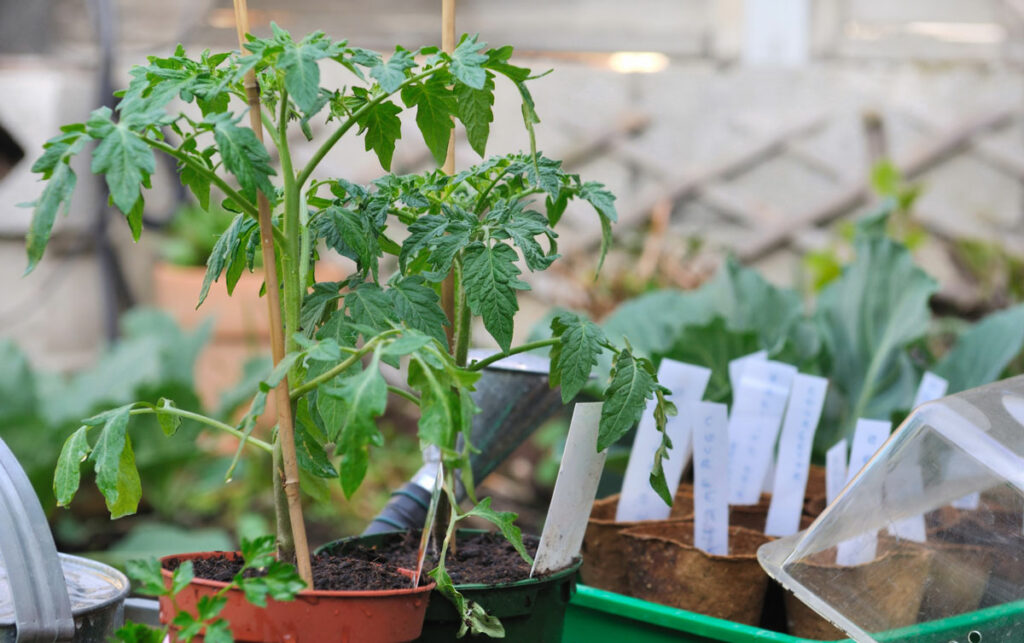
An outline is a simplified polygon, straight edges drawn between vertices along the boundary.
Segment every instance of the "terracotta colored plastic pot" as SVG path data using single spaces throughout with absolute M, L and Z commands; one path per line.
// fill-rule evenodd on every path
M 300 592 L 294 601 L 281 602 L 268 599 L 266 608 L 261 608 L 248 602 L 241 590 L 233 589 L 227 593 L 228 602 L 219 615 L 230 623 L 233 636 L 237 643 L 393 643 L 413 640 L 420 636 L 430 594 L 436 584 L 432 583 L 415 588 L 368 591 L 327 591 L 307 590 Z M 178 608 L 196 615 L 196 605 L 202 596 L 211 596 L 224 588 L 225 583 L 197 578 L 175 597 Z M 203 552 L 166 557 L 161 562 L 171 558 L 190 560 L 223 555 L 238 557 L 236 552 Z M 175 612 L 168 597 L 160 597 L 160 621 L 167 623 L 173 619 Z M 170 584 L 171 572 L 163 570 L 165 582 Z M 411 572 L 400 570 L 411 577 Z
M 582 547 L 583 565 L 581 571 L 582 582 L 589 586 L 624 594 L 628 592 L 627 570 L 628 566 L 622 532 L 628 529 L 653 522 L 616 522 L 615 518 L 619 497 L 619 493 L 611 496 L 595 501 L 588 522 Z M 693 500 L 692 487 L 688 485 L 681 485 L 675 496 L 669 520 L 693 518 Z

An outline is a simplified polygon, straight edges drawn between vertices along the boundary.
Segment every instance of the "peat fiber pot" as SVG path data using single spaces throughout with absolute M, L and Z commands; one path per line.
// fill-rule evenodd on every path
M 505 630 L 505 641 L 536 643 L 561 643 L 565 616 L 569 602 L 576 589 L 576 577 L 582 561 L 578 560 L 566 568 L 541 578 L 530 578 L 511 583 L 493 584 L 457 583 L 456 588 L 469 600 L 479 603 L 489 614 L 499 618 Z M 456 640 L 460 624 L 460 617 L 451 603 L 439 592 L 435 592 L 427 609 L 422 634 L 417 640 L 426 643 L 449 643 Z M 348 555 L 351 548 L 373 549 L 405 540 L 408 532 L 396 531 L 341 539 L 327 544 L 318 549 L 317 553 Z M 460 537 L 486 532 L 466 529 L 458 532 Z M 485 636 L 467 636 L 460 640 L 492 640 Z
M 619 493 L 594 502 L 587 526 L 582 547 L 583 563 L 581 571 L 582 582 L 589 586 L 624 594 L 628 593 L 627 571 L 629 564 L 625 552 L 625 541 L 621 533 L 629 529 L 653 523 L 670 522 L 681 519 L 692 519 L 694 502 L 691 485 L 681 485 L 675 496 L 669 521 L 616 522 L 615 518 L 619 499 Z
M 757 561 L 756 552 L 758 547 L 772 538 L 741 527 L 729 527 L 729 555 L 711 555 L 693 546 L 694 523 L 690 521 L 673 521 L 641 525 L 623 532 L 629 564 L 628 575 L 629 595 L 646 600 L 748 625 L 755 625 L 760 621 L 769 579 Z
M 266 607 L 262 608 L 249 603 L 241 590 L 233 589 L 227 593 L 227 603 L 220 615 L 230 623 L 233 637 L 239 643 L 396 643 L 414 640 L 420 635 L 431 592 L 436 584 L 431 583 L 417 588 L 367 591 L 332 591 L 304 590 L 292 601 L 279 602 L 268 598 Z M 215 595 L 226 583 L 197 578 L 175 597 L 177 608 L 195 615 L 197 604 L 202 597 Z M 165 557 L 161 560 L 162 566 L 168 559 L 193 560 L 218 556 L 240 557 L 237 552 L 204 552 Z M 160 618 L 165 624 L 174 618 L 175 610 L 168 597 L 160 597 Z M 163 568 L 164 582 L 170 584 L 171 572 Z M 400 570 L 411 578 L 412 572 Z
M 813 555 L 807 561 L 795 564 L 793 573 L 825 601 L 835 603 L 848 598 L 854 591 L 859 601 L 858 613 L 876 615 L 877 622 L 858 623 L 869 631 L 880 631 L 911 625 L 917 622 L 926 587 L 926 582 L 932 563 L 932 552 L 914 544 L 881 536 L 878 542 L 879 556 L 870 562 L 854 566 L 840 566 L 835 563 L 836 549 L 832 548 Z M 830 640 L 843 639 L 845 635 L 790 593 L 786 591 L 785 604 L 788 631 L 792 636 L 817 640 Z

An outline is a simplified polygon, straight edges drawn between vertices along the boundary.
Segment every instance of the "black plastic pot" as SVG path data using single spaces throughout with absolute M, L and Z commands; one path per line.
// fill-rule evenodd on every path
M 467 599 L 477 602 L 491 615 L 499 618 L 505 629 L 507 641 L 525 641 L 531 643 L 561 643 L 564 623 L 569 602 L 576 589 L 577 572 L 583 560 L 577 559 L 570 567 L 540 579 L 527 579 L 513 583 L 495 585 L 465 584 L 455 586 Z M 454 607 L 445 597 L 435 590 L 428 607 L 420 641 L 426 643 L 448 643 L 455 641 L 460 624 L 460 618 Z M 321 547 L 316 551 L 343 555 L 346 545 L 373 547 L 404 538 L 406 531 L 393 531 L 364 536 L 352 537 L 336 540 Z M 491 640 L 487 636 L 467 636 L 463 640 Z M 459 534 L 469 534 L 476 530 L 460 530 Z

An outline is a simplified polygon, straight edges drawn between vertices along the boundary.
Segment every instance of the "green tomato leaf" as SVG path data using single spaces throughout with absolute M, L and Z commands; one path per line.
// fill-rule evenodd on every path
M 169 437 L 174 435 L 180 426 L 181 422 L 180 416 L 167 412 L 161 412 L 161 409 L 176 409 L 174 402 L 166 398 L 160 398 L 155 408 L 158 422 L 165 435 Z
M 599 452 L 615 443 L 637 423 L 646 407 L 647 400 L 652 398 L 657 387 L 653 367 L 648 360 L 634 356 L 628 348 L 620 351 L 614 362 L 611 373 L 611 382 L 605 392 L 605 401 L 603 405 L 596 448 Z
M 137 133 L 131 130 L 124 120 L 115 124 L 111 119 L 111 109 L 104 107 L 93 112 L 86 126 L 91 136 L 100 139 L 100 143 L 94 151 L 91 169 L 94 174 L 104 174 L 113 204 L 123 213 L 127 215 L 132 211 L 140 197 L 140 190 L 155 170 L 155 158 L 153 152 Z
M 67 506 L 72 500 L 80 485 L 80 470 L 81 464 L 88 456 L 91 450 L 87 438 L 88 427 L 82 426 L 70 436 L 65 442 L 59 456 L 55 472 L 53 487 L 58 506 Z
M 392 328 L 394 323 L 398 321 L 395 316 L 394 308 L 384 291 L 376 284 L 368 282 L 363 282 L 345 296 L 345 305 L 354 323 L 373 328 L 379 331 Z
M 324 448 L 302 423 L 296 423 L 295 430 L 296 455 L 299 467 L 314 476 L 328 479 L 336 477 L 338 473 L 332 465 Z
M 63 211 L 66 215 L 76 183 L 76 175 L 67 162 L 61 162 L 56 167 L 46 184 L 39 199 L 33 203 L 33 214 L 30 226 L 26 236 L 26 244 L 28 263 L 25 274 L 30 273 L 41 259 L 50 237 L 58 212 Z
M 290 97 L 305 114 L 310 114 L 316 110 L 319 96 L 320 78 L 320 72 L 317 60 L 319 50 L 313 47 L 288 43 L 278 57 L 278 67 L 284 71 L 284 85 Z
M 276 173 L 270 165 L 270 158 L 266 149 L 250 128 L 236 126 L 237 119 L 233 119 L 229 113 L 206 116 L 206 121 L 214 125 L 214 137 L 225 167 L 236 177 L 242 189 L 242 195 L 255 204 L 257 190 L 262 191 L 273 203 L 275 195 L 274 187 L 269 178 Z
M 521 272 L 516 265 L 518 256 L 513 248 L 503 243 L 497 243 L 491 247 L 475 241 L 464 249 L 463 276 L 468 303 L 473 314 L 482 317 L 485 327 L 506 353 L 510 348 L 513 331 L 513 319 L 518 309 L 516 290 L 527 290 L 529 286 L 517 278 Z
M 517 514 L 510 512 L 499 512 L 491 508 L 491 497 L 485 497 L 463 517 L 475 516 L 486 520 L 497 526 L 505 538 L 516 550 L 527 564 L 532 565 L 533 560 L 523 543 L 521 531 L 514 523 L 517 518 Z
M 117 492 L 116 499 L 112 499 L 109 494 L 104 494 L 107 501 L 107 507 L 113 519 L 136 513 L 141 496 L 141 482 L 134 455 L 130 438 L 125 435 L 125 443 L 118 462 L 116 485 Z
M 569 404 L 587 384 L 593 369 L 598 363 L 598 357 L 603 350 L 602 344 L 607 342 L 604 332 L 593 322 L 573 313 L 565 312 L 554 317 L 551 322 L 552 336 L 558 338 L 559 342 L 551 348 L 550 357 L 551 364 L 549 380 L 552 388 L 560 386 L 563 403 Z
M 663 466 L 664 459 L 668 457 L 668 451 L 674 447 L 671 440 L 665 429 L 668 415 L 676 415 L 676 406 L 665 398 L 665 390 L 659 386 L 655 392 L 657 402 L 654 414 L 657 429 L 661 434 L 661 442 L 655 452 L 651 473 L 649 479 L 650 485 L 669 507 L 673 502 L 673 495 L 668 486 Z
M 370 444 L 381 444 L 382 438 L 376 424 L 376 418 L 382 416 L 387 406 L 387 384 L 379 369 L 380 353 L 375 353 L 370 363 L 363 371 L 355 375 L 341 379 L 338 386 L 320 386 L 319 394 L 336 398 L 344 401 L 340 425 L 326 426 L 328 438 L 338 442 L 338 452 L 342 454 L 341 479 L 344 492 L 348 498 L 357 490 L 366 472 L 366 446 Z
M 370 76 L 377 80 L 384 92 L 388 94 L 395 93 L 406 79 L 406 70 L 417 67 L 412 52 L 397 46 L 395 52 L 387 62 L 379 62 L 369 70 Z
M 258 235 L 258 223 L 252 218 L 244 214 L 238 214 L 214 245 L 207 262 L 207 270 L 205 274 L 196 308 L 202 305 L 209 292 L 211 285 L 220 278 L 221 273 L 226 269 L 228 274 L 227 287 L 230 295 L 247 263 L 246 256 L 246 248 L 248 239 L 254 234 Z
M 478 90 L 483 89 L 486 78 L 486 72 L 482 65 L 488 61 L 488 56 L 479 52 L 486 47 L 486 43 L 479 42 L 476 35 L 470 36 L 464 35 L 451 55 L 451 72 L 459 82 Z
M 444 328 L 449 322 L 439 304 L 440 298 L 434 290 L 425 284 L 425 280 L 419 275 L 394 278 L 385 292 L 399 318 L 408 327 L 426 334 L 436 339 L 447 349 L 447 340 Z
M 390 171 L 396 141 L 401 138 L 401 122 L 398 115 L 402 111 L 400 107 L 389 101 L 384 101 L 369 108 L 357 117 L 357 123 L 361 129 L 365 129 L 365 150 L 374 150 L 384 170 Z
M 421 82 L 402 87 L 401 97 L 407 107 L 416 107 L 416 123 L 437 164 L 441 165 L 445 160 L 447 153 L 450 133 L 453 127 L 451 116 L 457 112 L 457 102 L 452 89 L 448 87 L 447 74 L 436 74 Z
M 95 464 L 96 481 L 109 506 L 118 506 L 122 489 L 120 489 L 122 456 L 127 446 L 127 427 L 132 405 L 126 405 L 102 414 L 104 424 L 90 457 Z
M 494 90 L 495 86 L 492 74 L 487 73 L 482 88 L 475 88 L 461 82 L 456 83 L 454 89 L 457 105 L 457 116 L 466 128 L 467 138 L 473 150 L 483 158 L 490 131 L 490 125 L 493 121 L 492 107 L 494 102 Z

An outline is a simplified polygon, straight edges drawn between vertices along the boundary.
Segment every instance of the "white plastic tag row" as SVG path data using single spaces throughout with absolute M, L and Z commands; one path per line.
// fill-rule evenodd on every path
M 714 555 L 726 555 L 728 551 L 728 529 L 729 511 L 727 497 L 729 443 L 727 429 L 727 407 L 722 404 L 704 402 L 691 405 L 694 425 L 693 439 L 694 449 L 694 541 L 696 548 Z
M 738 389 L 734 391 L 734 402 L 728 425 L 730 446 L 729 457 L 729 503 L 743 505 L 756 504 L 759 500 L 762 487 L 769 465 L 792 382 L 797 368 L 787 364 L 771 361 L 752 361 L 747 363 L 740 379 Z
M 667 399 L 676 405 L 679 414 L 668 418 L 665 429 L 673 445 L 662 464 L 669 490 L 674 493 L 691 453 L 692 416 L 688 405 L 701 400 L 711 375 L 710 369 L 667 359 L 663 359 L 658 370 L 658 381 L 672 391 Z M 649 480 L 655 453 L 661 442 L 661 435 L 657 430 L 654 415 L 656 401 L 652 399 L 648 403 L 645 411 L 640 421 L 632 447 L 616 512 L 616 522 L 666 519 L 670 513 L 670 508 L 651 487 Z
M 798 532 L 808 475 L 814 435 L 820 419 L 828 383 L 825 378 L 808 375 L 798 374 L 794 377 L 778 447 L 778 456 L 772 488 L 773 494 L 766 521 L 765 534 L 773 536 L 787 536 Z

